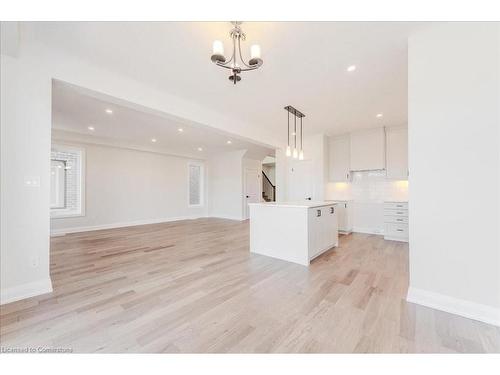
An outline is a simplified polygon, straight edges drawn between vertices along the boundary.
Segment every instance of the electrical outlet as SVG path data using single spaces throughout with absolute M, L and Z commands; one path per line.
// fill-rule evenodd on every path
M 30 263 L 31 267 L 36 268 L 39 266 L 39 257 L 37 256 L 32 256 L 30 259 Z

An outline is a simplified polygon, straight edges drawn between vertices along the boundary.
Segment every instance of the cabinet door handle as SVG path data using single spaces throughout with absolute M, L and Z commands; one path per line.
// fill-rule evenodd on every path
M 397 205 L 397 207 L 402 208 L 404 206 L 402 205 Z
M 401 221 L 402 223 L 403 219 L 397 219 L 397 221 Z
M 403 214 L 403 212 L 397 212 L 397 214 Z
M 321 215 L 321 211 L 319 208 L 317 211 L 317 217 L 320 217 Z
M 403 229 L 397 229 L 398 232 L 403 232 Z
M 345 202 L 344 206 L 345 204 L 345 208 L 347 208 L 347 204 Z
M 332 215 L 335 211 L 334 212 L 334 207 L 330 207 L 330 212 Z

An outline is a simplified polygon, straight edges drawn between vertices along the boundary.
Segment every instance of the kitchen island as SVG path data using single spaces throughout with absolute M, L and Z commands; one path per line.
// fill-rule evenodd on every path
M 308 266 L 311 260 L 333 247 L 338 246 L 338 227 L 336 203 L 330 202 L 318 202 L 304 201 L 302 202 L 288 202 L 250 203 L 250 252 L 268 256 Z

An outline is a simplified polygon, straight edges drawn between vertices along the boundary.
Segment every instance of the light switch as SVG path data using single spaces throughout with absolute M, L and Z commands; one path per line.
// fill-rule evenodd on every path
M 38 176 L 25 176 L 24 179 L 24 186 L 29 187 L 40 187 L 40 177 Z

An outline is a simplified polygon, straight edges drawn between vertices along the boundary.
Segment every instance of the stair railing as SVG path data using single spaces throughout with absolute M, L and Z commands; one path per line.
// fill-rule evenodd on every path
M 263 177 L 263 195 L 270 196 L 266 193 L 271 193 L 272 199 L 272 201 L 276 201 L 276 186 L 272 184 L 272 183 L 264 171 L 262 171 Z

